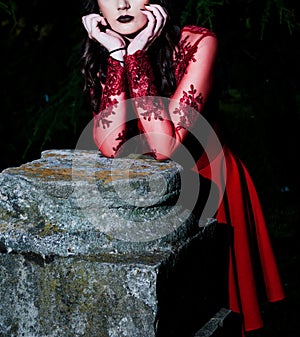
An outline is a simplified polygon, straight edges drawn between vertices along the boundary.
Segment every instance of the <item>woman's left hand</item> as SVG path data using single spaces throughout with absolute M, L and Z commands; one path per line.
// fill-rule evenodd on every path
M 159 5 L 149 4 L 150 5 L 145 5 L 145 9 L 143 9 L 143 13 L 148 17 L 148 23 L 146 27 L 132 40 L 128 46 L 127 51 L 128 55 L 134 54 L 137 50 L 147 50 L 152 43 L 158 38 L 162 31 L 164 27 L 168 17 L 167 13 L 163 7 Z

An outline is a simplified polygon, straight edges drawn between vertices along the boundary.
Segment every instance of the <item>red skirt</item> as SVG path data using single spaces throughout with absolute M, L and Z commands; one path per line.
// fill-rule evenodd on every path
M 219 206 L 216 214 L 216 218 L 220 224 L 227 224 L 233 227 L 233 240 L 230 250 L 229 272 L 228 277 L 229 292 L 228 296 L 229 300 L 229 308 L 234 312 L 240 313 L 243 321 L 244 330 L 247 331 L 258 329 L 263 326 L 259 305 L 254 267 L 254 256 L 258 255 L 259 258 L 268 301 L 273 302 L 281 300 L 285 297 L 264 217 L 258 196 L 252 180 L 244 164 L 225 145 L 222 152 L 207 166 L 208 160 L 202 156 L 198 161 L 193 170 L 198 172 L 203 177 L 209 179 L 218 186 L 222 197 L 219 201 Z M 225 183 L 225 187 L 223 190 L 221 185 Z

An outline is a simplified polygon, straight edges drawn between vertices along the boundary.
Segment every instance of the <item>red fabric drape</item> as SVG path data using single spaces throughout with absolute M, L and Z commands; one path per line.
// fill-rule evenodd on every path
M 222 183 L 226 180 L 225 191 L 216 215 L 217 220 L 220 224 L 225 223 L 233 227 L 233 242 L 230 250 L 229 273 L 229 308 L 234 312 L 241 313 L 245 331 L 261 328 L 263 324 L 260 311 L 255 279 L 254 262 L 255 246 L 258 250 L 266 291 L 267 297 L 270 302 L 282 300 L 285 297 L 273 252 L 264 217 L 256 190 L 249 174 L 243 163 L 225 145 L 222 150 L 218 155 L 209 165 L 206 157 L 201 157 L 194 168 L 203 177 L 209 179 L 218 186 L 221 194 L 222 188 Z

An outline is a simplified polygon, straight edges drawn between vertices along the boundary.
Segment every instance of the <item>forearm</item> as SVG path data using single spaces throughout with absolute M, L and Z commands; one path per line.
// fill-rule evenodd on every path
M 126 94 L 124 68 L 119 62 L 109 57 L 108 62 L 107 77 L 103 89 L 99 112 L 94 117 L 93 137 L 96 144 L 102 154 L 108 157 L 114 157 L 118 155 L 118 151 L 120 147 L 126 140 Z
M 125 58 L 125 68 L 129 86 L 130 95 L 132 99 L 136 115 L 139 120 L 149 146 L 157 159 L 164 159 L 169 158 L 176 147 L 178 142 L 177 135 L 174 125 L 170 118 L 168 109 L 164 105 L 161 98 L 158 95 L 157 89 L 155 85 L 153 72 L 149 62 L 147 53 L 144 51 L 139 51 L 132 55 L 127 55 Z

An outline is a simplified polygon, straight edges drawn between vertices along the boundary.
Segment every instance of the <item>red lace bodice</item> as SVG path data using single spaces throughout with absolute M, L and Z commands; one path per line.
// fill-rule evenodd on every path
M 126 56 L 124 67 L 116 60 L 109 58 L 106 82 L 103 86 L 103 90 L 99 112 L 95 114 L 94 139 L 101 152 L 108 157 L 116 157 L 122 144 L 126 141 L 128 114 L 128 106 L 123 101 L 133 98 L 134 110 L 141 133 L 145 134 L 149 149 L 159 159 L 168 158 L 182 141 L 188 133 L 187 129 L 193 126 L 206 101 L 210 91 L 213 77 L 213 67 L 216 53 L 217 41 L 214 33 L 205 28 L 194 26 L 185 26 L 181 31 L 180 41 L 177 47 L 178 51 L 174 54 L 174 71 L 177 87 L 172 97 L 171 102 L 167 108 L 158 97 L 158 91 L 155 85 L 155 80 L 147 52 L 138 50 L 135 54 Z

